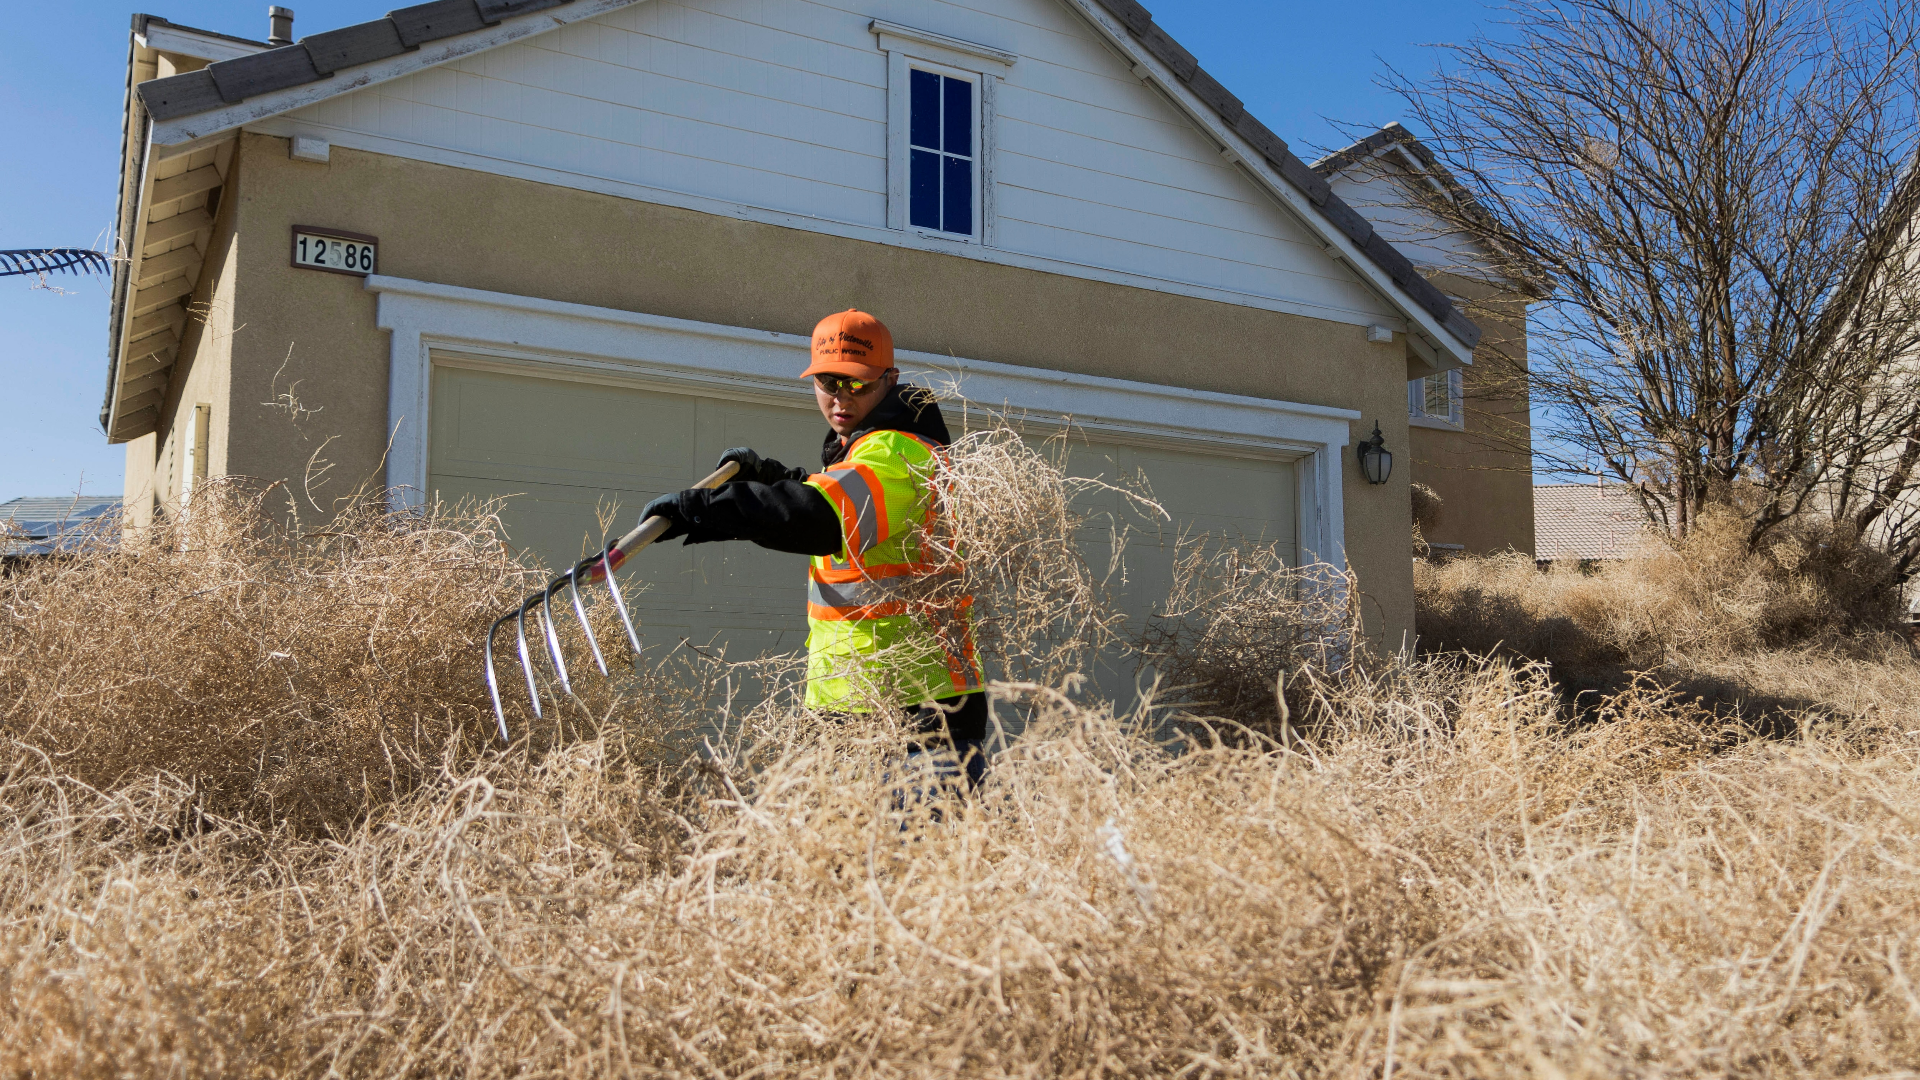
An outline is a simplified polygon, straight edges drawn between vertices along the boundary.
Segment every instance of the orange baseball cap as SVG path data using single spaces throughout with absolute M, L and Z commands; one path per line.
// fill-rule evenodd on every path
M 888 328 L 872 315 L 854 308 L 822 319 L 814 329 L 811 342 L 811 364 L 800 376 L 806 378 L 818 374 L 840 374 L 863 380 L 875 380 L 894 365 L 893 342 Z

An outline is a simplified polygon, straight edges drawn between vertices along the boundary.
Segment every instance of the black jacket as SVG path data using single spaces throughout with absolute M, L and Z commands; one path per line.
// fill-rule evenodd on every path
M 769 482 L 735 480 L 714 490 L 690 489 L 679 493 L 679 508 L 688 544 L 745 539 L 772 550 L 814 556 L 830 556 L 840 551 L 843 541 L 839 517 L 824 495 L 803 483 L 811 471 L 764 458 L 762 478 L 780 477 Z M 900 430 L 943 446 L 951 440 L 941 411 L 931 391 L 908 385 L 895 385 L 855 432 L 844 438 L 829 430 L 822 445 L 822 471 L 837 463 L 851 443 L 873 430 Z

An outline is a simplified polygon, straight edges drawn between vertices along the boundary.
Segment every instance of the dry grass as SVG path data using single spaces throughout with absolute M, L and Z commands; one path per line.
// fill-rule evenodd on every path
M 1829 656 L 1837 665 L 1831 690 L 1844 693 L 1844 667 L 1855 660 L 1886 660 L 1896 655 L 1898 593 L 1888 586 L 1884 556 L 1843 536 L 1809 527 L 1784 531 L 1759 552 L 1747 551 L 1742 521 L 1723 510 L 1703 517 L 1690 539 L 1676 544 L 1650 538 L 1634 558 L 1587 568 L 1559 564 L 1543 575 L 1525 555 L 1510 555 L 1415 563 L 1419 631 L 1423 648 L 1509 653 L 1551 663 L 1557 674 L 1577 688 L 1619 689 L 1638 671 L 1664 671 L 1674 678 L 1714 679 L 1713 671 L 1761 673 L 1738 663 L 1739 659 L 1785 650 L 1799 655 L 1802 668 L 1815 655 Z M 1753 691 L 1772 692 L 1764 675 Z
M 8 1076 L 1547 1076 L 1902 1075 L 1920 1056 L 1918 735 L 1912 705 L 1871 725 L 1814 724 L 1793 743 L 1753 742 L 1650 683 L 1627 688 L 1574 728 L 1544 669 L 1512 662 L 1440 657 L 1297 673 L 1318 712 L 1311 736 L 1280 747 L 1253 737 L 1172 744 L 1152 705 L 1126 716 L 1045 683 L 1000 684 L 998 695 L 1033 717 L 973 801 L 914 806 L 899 732 L 797 714 L 779 694 L 725 724 L 684 764 L 663 754 L 691 709 L 629 678 L 570 708 L 575 719 L 505 751 L 488 750 L 474 645 L 492 608 L 517 589 L 482 520 L 367 519 L 350 533 L 293 544 L 235 501 L 184 548 L 143 539 L 5 582 L 7 741 L 0 764 L 0 1066 Z M 1254 555 L 1197 563 L 1190 600 L 1299 604 Z M 973 546 L 1010 597 L 1075 547 L 1070 513 L 1025 564 Z M 316 816 L 284 792 L 332 754 L 343 794 Z M 1006 454 L 1024 489 L 1052 499 L 1045 462 Z M 414 765 L 383 782 L 369 764 L 383 744 Z M 311 660 L 284 692 L 280 651 Z M 156 613 L 195 613 L 177 643 Z M 196 724 L 254 743 L 226 754 Z M 187 672 L 202 639 L 216 674 Z M 422 559 L 463 580 L 426 582 Z
M 347 825 L 377 801 L 400 797 L 439 767 L 444 752 L 464 755 L 460 733 L 485 731 L 471 693 L 479 674 L 471 625 L 523 586 L 527 571 L 506 556 L 491 519 L 478 514 L 430 522 L 357 503 L 326 529 L 302 534 L 271 522 L 275 493 L 236 483 L 204 487 L 185 519 L 65 558 L 37 561 L 5 581 L 0 685 L 8 735 L 58 758 L 63 775 L 102 789 L 161 772 L 191 784 L 204 810 L 243 820 L 275 820 L 309 832 Z
M 1175 558 L 1171 593 L 1140 637 L 1138 656 L 1160 678 L 1163 697 L 1188 712 L 1229 720 L 1261 736 L 1286 741 L 1290 723 L 1310 722 L 1317 711 L 1310 682 L 1297 681 L 1285 687 L 1283 674 L 1334 670 L 1361 645 L 1357 586 L 1350 576 L 1324 564 L 1290 567 L 1278 544 L 1219 545 L 1203 535 L 1184 539 Z

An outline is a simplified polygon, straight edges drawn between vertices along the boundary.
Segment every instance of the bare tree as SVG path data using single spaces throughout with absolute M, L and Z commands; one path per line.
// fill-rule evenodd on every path
M 1503 275 L 1542 284 L 1530 332 L 1532 357 L 1488 357 L 1525 381 L 1549 422 L 1537 449 L 1548 470 L 1604 476 L 1637 486 L 1652 519 L 1683 535 L 1706 503 L 1740 492 L 1756 546 L 1781 523 L 1815 512 L 1887 545 L 1904 576 L 1920 556 L 1920 385 L 1919 173 L 1916 169 L 1917 21 L 1910 5 L 1872 8 L 1815 0 L 1540 0 L 1522 3 L 1496 31 L 1448 48 L 1442 69 L 1424 80 L 1389 77 L 1426 130 L 1435 194 L 1428 207 L 1452 228 L 1481 240 Z

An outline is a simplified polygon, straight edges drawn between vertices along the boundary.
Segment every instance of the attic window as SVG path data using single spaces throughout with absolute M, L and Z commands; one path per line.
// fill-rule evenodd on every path
M 951 241 L 992 244 L 994 224 L 993 200 L 994 104 L 1000 74 L 1017 62 L 1017 56 L 1004 50 L 875 19 L 869 25 L 888 61 L 888 100 L 887 227 Z
M 978 112 L 974 81 L 915 67 L 909 73 L 909 222 L 912 227 L 972 238 L 975 234 Z

